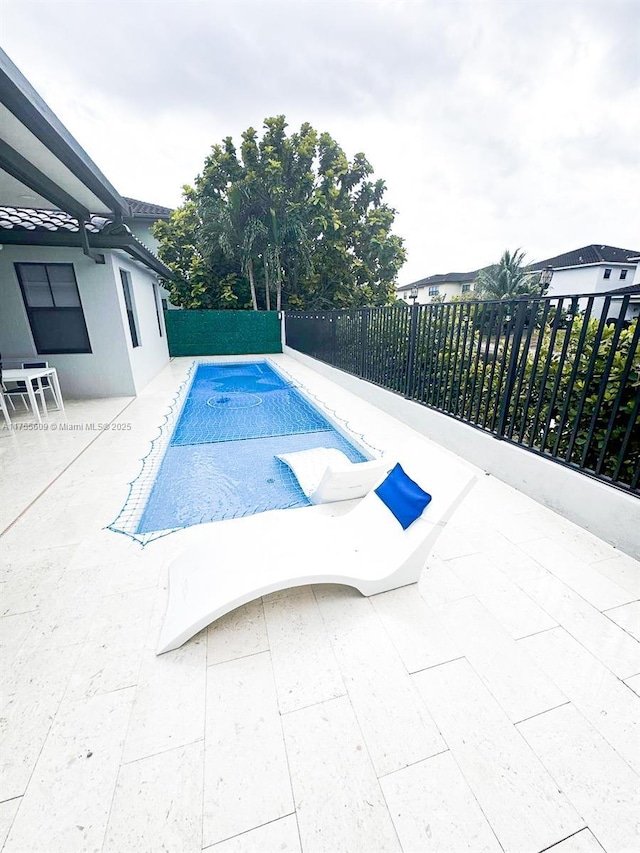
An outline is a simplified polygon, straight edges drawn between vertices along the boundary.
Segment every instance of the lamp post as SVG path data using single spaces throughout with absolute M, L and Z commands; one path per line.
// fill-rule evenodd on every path
M 554 273 L 552 266 L 548 265 L 541 272 L 539 281 L 540 289 L 540 295 L 543 296 L 545 295 Z
M 413 285 L 410 291 L 409 296 L 409 297 L 412 301 L 412 305 L 415 305 L 416 301 L 418 297 L 418 289 L 417 285 Z

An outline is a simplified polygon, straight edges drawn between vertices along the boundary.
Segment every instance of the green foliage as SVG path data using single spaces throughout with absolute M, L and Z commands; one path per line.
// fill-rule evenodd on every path
M 324 308 L 390 304 L 394 299 L 394 284 L 405 257 L 402 239 L 391 233 L 396 212 L 383 202 L 385 182 L 371 180 L 372 168 L 363 154 L 356 154 L 352 162 L 327 132 L 319 134 L 306 122 L 298 132 L 287 136 L 285 116 L 266 118 L 262 140 L 253 127 L 244 131 L 239 153 L 229 136 L 212 149 L 193 188 L 185 187 L 183 205 L 175 211 L 170 221 L 157 224 L 154 233 L 160 243 L 159 254 L 180 280 L 168 284 L 174 303 L 184 307 Z
M 476 281 L 476 290 L 484 299 L 511 299 L 526 295 L 541 295 L 541 287 L 539 283 L 539 273 L 530 273 L 524 267 L 525 254 L 522 250 L 518 249 L 512 252 L 506 249 L 498 263 L 480 272 Z

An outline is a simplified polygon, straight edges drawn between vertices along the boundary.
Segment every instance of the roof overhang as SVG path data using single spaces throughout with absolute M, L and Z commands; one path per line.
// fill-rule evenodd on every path
M 89 212 L 118 219 L 129 215 L 129 206 L 4 52 L 0 48 L 0 204 L 12 206 L 63 210 L 81 220 L 89 218 Z
M 132 235 L 126 227 L 121 226 L 112 233 L 89 233 L 83 229 L 89 248 L 96 251 L 112 249 L 117 249 L 125 251 L 133 258 L 143 264 L 164 279 L 171 279 L 175 276 L 172 271 L 138 240 Z M 83 250 L 82 234 L 76 232 L 60 231 L 48 232 L 19 230 L 11 231 L 4 231 L 0 232 L 0 243 L 7 245 L 19 245 L 75 248 Z

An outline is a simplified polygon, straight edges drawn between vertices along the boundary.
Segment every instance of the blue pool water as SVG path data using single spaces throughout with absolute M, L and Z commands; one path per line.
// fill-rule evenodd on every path
M 305 506 L 308 501 L 288 468 L 274 455 L 318 447 L 329 447 L 341 450 L 352 461 L 365 461 L 365 455 L 345 438 L 312 404 L 265 362 L 216 365 L 199 365 L 136 531 L 145 533 L 247 515 L 268 510 Z

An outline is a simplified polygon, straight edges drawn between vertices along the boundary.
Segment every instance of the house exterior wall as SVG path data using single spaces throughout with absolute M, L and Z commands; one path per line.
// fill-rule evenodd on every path
M 158 254 L 159 243 L 153 235 L 151 229 L 154 223 L 145 219 L 139 220 L 133 219 L 126 222 L 134 236 L 156 255 Z M 160 293 L 161 299 L 166 300 L 168 310 L 177 310 L 178 306 L 173 305 L 170 301 L 170 292 L 160 285 Z
M 438 287 L 438 298 L 444 296 L 445 301 L 449 301 L 455 296 L 461 296 L 463 283 L 451 282 L 443 282 L 431 287 Z M 429 286 L 422 286 L 418 288 L 418 296 L 416 300 L 416 304 L 430 304 L 435 296 L 429 294 Z M 402 291 L 399 296 L 408 304 L 413 303 L 409 295 L 411 291 Z M 471 283 L 472 287 L 473 290 L 473 283 Z
M 555 270 L 548 291 L 548 296 L 600 293 L 615 289 L 632 283 L 637 269 L 633 264 L 602 263 L 600 264 Z M 592 317 L 597 320 L 601 317 L 604 306 L 604 299 L 595 299 L 593 306 Z M 615 319 L 619 315 L 621 304 L 614 301 L 610 303 L 607 313 L 607 319 Z M 585 309 L 587 305 L 587 299 L 578 301 L 581 310 Z M 626 279 L 620 279 L 620 270 L 627 270 Z M 604 279 L 605 269 L 611 269 L 610 278 Z M 637 315 L 627 311 L 627 319 Z
M 148 383 L 169 361 L 167 338 L 163 312 L 159 312 L 162 335 L 159 330 L 153 285 L 158 283 L 157 277 L 145 267 L 135 262 L 123 252 L 115 251 L 108 254 L 107 263 L 111 264 L 113 280 L 116 284 L 115 290 L 119 308 L 121 325 L 124 332 L 124 342 L 133 377 L 134 393 L 139 393 Z M 128 272 L 130 276 L 138 336 L 139 346 L 133 347 L 125 304 L 120 269 Z
M 97 264 L 78 249 L 68 248 L 5 245 L 0 253 L 0 349 L 5 367 L 18 366 L 24 360 L 44 360 L 57 369 L 63 396 L 71 398 L 119 396 L 133 396 L 136 387 L 126 344 L 122 313 L 115 284 L 113 268 L 107 252 L 105 265 Z M 88 353 L 51 355 L 37 353 L 14 264 L 23 262 L 56 263 L 69 263 L 73 265 L 92 351 Z

